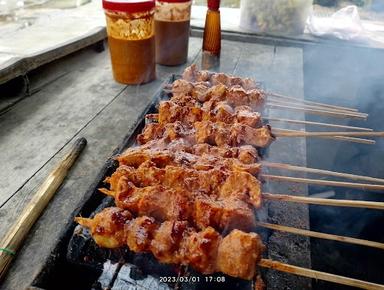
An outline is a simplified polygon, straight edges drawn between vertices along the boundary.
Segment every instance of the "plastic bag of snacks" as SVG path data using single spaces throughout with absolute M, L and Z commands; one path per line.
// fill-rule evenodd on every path
M 303 34 L 306 22 L 312 7 L 312 0 L 241 0 L 240 9 L 241 9 L 240 26 L 243 29 L 247 31 L 268 33 L 291 34 Z
M 360 18 L 357 7 L 353 5 L 345 7 L 339 10 L 330 17 L 325 18 L 317 17 L 311 15 L 308 22 L 308 29 L 310 33 L 316 36 L 324 37 L 335 38 L 346 40 L 365 40 L 367 35 L 366 35 L 362 24 Z

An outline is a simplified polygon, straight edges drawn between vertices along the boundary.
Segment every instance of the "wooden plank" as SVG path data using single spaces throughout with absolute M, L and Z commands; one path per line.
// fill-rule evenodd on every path
M 106 38 L 105 19 L 103 11 L 99 2 L 91 2 L 85 5 L 81 5 L 75 9 L 51 9 L 46 7 L 42 10 L 37 7 L 28 7 L 18 12 L 18 18 L 28 20 L 30 25 L 20 30 L 20 23 L 11 23 L 6 27 L 2 27 L 0 38 L 0 62 L 0 84 L 5 82 L 15 77 L 26 74 L 28 71 L 62 57 Z
M 96 46 L 100 48 L 100 42 L 97 43 L 80 50 L 74 54 L 70 54 L 48 64 L 40 66 L 34 70 L 22 73 L 22 76 L 15 78 L 5 83 L 0 85 L 0 115 L 9 109 L 15 104 L 23 99 L 35 93 L 51 82 L 79 68 L 83 64 L 78 60 L 83 58 L 79 55 L 82 55 L 86 58 L 94 58 L 97 51 Z M 56 56 L 56 58 L 60 56 L 59 51 Z M 8 77 L 13 76 L 10 73 Z M 105 43 L 103 39 L 101 43 Z
M 80 37 L 72 39 L 71 40 L 45 50 L 40 51 L 34 55 L 21 57 L 20 55 L 11 58 L 6 62 L 2 63 L 0 70 L 0 84 L 4 83 L 18 76 L 23 75 L 32 70 L 40 66 L 70 54 L 95 43 L 106 38 L 106 30 L 102 27 L 97 27 Z
M 265 89 L 303 98 L 303 60 L 301 48 L 260 45 L 242 43 L 242 53 L 234 74 L 246 77 L 250 77 L 262 82 Z M 272 232 L 268 239 L 268 258 L 306 267 L 311 267 L 309 238 L 286 234 L 279 232 Z M 264 209 L 258 212 L 259 219 L 286 225 L 303 228 L 309 228 L 309 215 L 307 206 L 287 203 L 276 203 L 270 202 Z M 277 139 L 269 148 L 266 160 L 271 160 L 295 164 L 306 165 L 306 143 L 304 138 Z M 280 289 L 282 284 L 288 289 L 310 289 L 311 281 L 308 279 L 282 273 L 270 271 L 266 271 L 266 280 L 270 289 Z M 264 188 L 271 192 L 300 195 L 307 195 L 307 187 L 302 185 L 296 186 L 290 186 L 273 182 L 266 182 Z M 292 115 L 292 112 L 270 110 L 263 113 L 272 117 L 303 119 L 303 114 Z M 287 123 L 286 128 L 290 127 Z
M 88 59 L 83 56 L 85 62 L 82 73 L 76 74 L 76 84 L 101 78 L 93 79 L 90 75 L 99 71 L 104 71 L 103 75 L 106 79 L 101 87 L 95 83 L 87 87 L 92 94 L 98 89 L 98 98 L 113 98 L 110 102 L 100 109 L 88 121 L 83 118 L 81 123 L 77 118 L 73 117 L 78 127 L 73 130 L 71 135 L 63 136 L 52 129 L 56 126 L 50 122 L 47 127 L 38 129 L 53 130 L 53 138 L 46 137 L 45 143 L 59 143 L 58 138 L 64 142 L 72 139 L 76 136 L 85 136 L 88 141 L 88 146 L 71 172 L 66 181 L 32 230 L 31 234 L 27 239 L 8 275 L 0 289 L 23 289 L 30 284 L 41 269 L 43 263 L 55 245 L 61 231 L 67 222 L 71 219 L 71 215 L 103 164 L 112 153 L 113 149 L 122 141 L 125 134 L 132 130 L 132 126 L 140 113 L 147 105 L 162 81 L 161 79 L 142 86 L 127 86 L 121 94 L 114 86 L 121 87 L 110 79 L 109 55 L 105 52 L 98 55 L 97 64 L 91 65 Z M 0 233 L 4 233 L 26 203 L 30 199 L 30 194 L 52 167 L 55 162 L 62 154 L 62 149 L 57 152 L 50 153 L 55 156 L 50 160 L 35 160 L 37 165 L 43 168 L 38 171 L 0 210 L 1 223 L 0 224 Z M 54 89 L 66 92 L 74 90 L 68 86 L 68 78 L 63 77 L 52 83 L 45 89 L 33 96 L 33 98 L 43 98 L 48 90 Z M 33 142 L 29 143 L 34 148 L 29 151 L 32 156 L 48 155 L 43 152 L 42 148 L 49 147 L 51 152 L 55 149 L 53 145 L 37 143 L 37 139 L 33 135 Z M 201 48 L 201 40 L 191 38 L 188 62 L 194 61 Z M 173 68 L 158 66 L 158 76 L 163 77 L 168 76 L 168 72 L 181 73 L 183 66 Z M 85 90 L 79 90 L 74 93 L 74 99 L 79 99 Z M 85 110 L 84 105 L 89 103 L 82 101 L 77 105 Z M 55 100 L 58 106 L 66 101 L 61 99 Z M 28 144 L 20 144 L 27 150 Z M 22 166 L 23 160 L 19 160 L 18 166 Z M 17 126 L 23 126 L 24 122 L 19 122 Z M 96 100 L 95 106 L 99 106 L 100 102 Z M 10 146 L 6 150 L 11 151 Z M 40 111 L 41 115 L 45 111 Z M 51 117 L 50 113 L 47 117 Z
M 5 202 L 37 171 L 64 145 L 71 139 L 76 132 L 88 122 L 114 98 L 117 94 L 123 90 L 124 86 L 113 81 L 109 68 L 109 62 L 107 58 L 95 57 L 91 63 L 91 67 L 82 71 L 75 70 L 43 89 L 37 94 L 25 99 L 0 117 L 1 126 L 0 131 L 2 138 L 0 146 L 0 158 L 3 162 L 3 172 L 0 176 L 0 206 Z
M 57 151 L 85 124 L 91 120 L 97 113 L 109 103 L 124 86 L 112 81 L 108 52 L 104 52 L 105 57 L 99 57 L 96 53 L 80 67 L 74 63 L 82 63 L 80 55 L 77 59 L 73 59 L 67 68 L 59 69 L 60 73 L 67 72 L 59 81 L 45 88 L 38 94 L 21 102 L 9 112 L 0 117 L 0 135 L 3 139 L 0 145 L 0 159 L 4 161 L 3 171 L 8 173 L 0 176 L 0 206 Z M 194 59 L 199 42 L 193 39 L 191 43 L 192 54 Z M 164 79 L 168 72 L 164 72 L 160 69 L 158 74 L 160 79 Z M 45 149 L 40 154 L 36 154 L 34 150 L 39 147 Z M 67 85 L 67 89 L 62 90 L 63 83 Z M 67 69 L 74 65 L 73 71 Z M 10 130 L 17 126 L 17 130 Z M 19 145 L 14 148 L 14 143 Z M 173 72 L 178 68 L 172 68 Z M 86 66 L 90 67 L 84 70 Z

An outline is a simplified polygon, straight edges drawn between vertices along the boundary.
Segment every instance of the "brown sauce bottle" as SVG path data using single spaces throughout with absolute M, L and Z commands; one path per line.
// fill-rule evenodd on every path
M 155 24 L 156 46 L 156 62 L 159 64 L 172 66 L 182 64 L 187 61 L 188 53 L 188 48 L 190 29 L 190 22 L 191 0 L 157 0 L 156 3 Z
M 153 0 L 133 1 L 126 2 L 114 0 L 103 0 L 103 7 L 105 11 L 107 24 L 108 41 L 111 59 L 113 74 L 116 81 L 125 84 L 140 84 L 150 82 L 156 78 L 154 23 L 155 4 Z

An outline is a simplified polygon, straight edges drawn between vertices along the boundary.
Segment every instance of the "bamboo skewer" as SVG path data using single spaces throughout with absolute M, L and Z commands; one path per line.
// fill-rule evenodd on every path
M 376 144 L 376 141 L 371 139 L 367 139 L 352 137 L 336 136 L 332 136 L 334 137 L 319 137 L 317 138 L 330 139 L 340 141 L 350 142 L 354 143 L 358 143 L 363 144 L 372 145 Z
M 384 250 L 384 243 L 377 242 L 344 236 L 329 234 L 318 232 L 307 230 L 291 227 L 275 224 L 266 223 L 262 222 L 256 222 L 256 226 L 262 227 L 274 230 L 300 235 L 310 237 L 330 240 L 348 243 L 358 245 L 376 248 L 379 249 Z
M 342 110 L 348 111 L 357 112 L 358 110 L 354 108 L 340 106 L 332 105 L 324 103 L 311 101 L 302 99 L 303 100 L 301 100 L 297 98 L 284 95 L 272 92 L 267 92 L 268 97 L 269 96 L 272 96 L 283 99 L 291 100 L 296 102 L 300 102 L 300 101 L 306 104 L 319 106 Z
M 347 277 L 337 275 L 328 273 L 291 265 L 268 259 L 261 259 L 258 264 L 261 267 L 267 268 L 279 271 L 301 276 L 335 283 L 369 290 L 384 290 L 384 285 L 374 283 Z
M 269 168 L 281 169 L 286 170 L 292 171 L 309 173 L 316 174 L 332 176 L 354 180 L 359 180 L 371 182 L 382 183 L 384 184 L 384 179 L 367 176 L 357 175 L 351 174 L 332 171 L 313 168 L 304 167 L 302 166 L 298 166 L 282 163 L 276 163 L 265 161 L 261 161 L 262 166 Z
M 334 199 L 318 198 L 302 196 L 297 196 L 280 194 L 262 193 L 263 199 L 267 200 L 278 201 L 291 202 L 305 204 L 323 205 L 330 206 L 346 207 L 371 209 L 384 210 L 384 202 L 358 201 L 360 200 L 346 200 Z
M 384 132 L 380 131 L 381 132 L 317 132 L 301 131 L 293 132 L 287 131 L 283 129 L 274 128 L 272 133 L 278 137 L 325 137 L 336 136 L 340 137 L 344 136 L 353 137 L 384 137 Z
M 69 170 L 85 146 L 87 142 L 85 138 L 79 138 L 73 145 L 71 149 L 60 162 L 56 168 L 52 171 L 38 189 L 15 223 L 10 229 L 0 244 L 0 281 L 3 279 L 10 264 L 14 256 L 31 228 L 51 199 L 60 185 L 61 185 Z
M 287 123 L 298 124 L 311 125 L 323 127 L 335 128 L 339 128 L 359 131 L 372 131 L 374 130 L 370 128 L 341 125 L 328 123 L 316 122 L 300 120 L 290 119 L 278 118 L 262 117 L 270 121 Z
M 326 110 L 314 109 L 310 109 L 294 106 L 289 106 L 270 103 L 267 103 L 266 106 L 271 108 L 283 110 L 290 110 L 313 114 L 317 115 L 321 115 L 338 118 L 352 118 L 361 119 L 365 120 L 366 119 L 368 115 L 367 114 L 350 112 L 352 113 L 342 112 L 330 111 Z
M 301 178 L 286 176 L 280 176 L 264 174 L 261 176 L 265 179 L 272 180 L 285 181 L 289 182 L 309 184 L 327 186 L 344 187 L 376 191 L 384 191 L 384 185 L 372 184 L 359 183 L 345 182 L 325 180 L 315 179 Z
M 298 101 L 284 100 L 277 98 L 268 97 L 266 103 L 285 105 L 299 107 L 310 109 L 321 110 L 336 112 L 345 113 L 349 113 L 355 115 L 361 115 L 363 116 L 367 114 L 357 111 L 353 111 L 336 108 L 334 108 L 323 106 L 306 104 Z
M 373 145 L 377 142 L 375 140 L 369 139 L 365 139 L 353 137 L 341 136 L 316 136 L 316 138 L 330 139 L 334 140 L 350 142 L 364 144 Z M 306 131 L 292 130 L 288 129 L 274 128 L 273 130 L 277 131 L 281 133 L 281 132 L 285 133 L 286 132 L 298 133 L 302 133 Z
M 367 115 L 366 113 L 345 110 L 339 109 L 331 108 L 320 106 L 312 105 L 296 102 L 289 101 L 283 100 L 278 99 L 268 98 L 266 102 L 266 104 L 274 104 L 279 105 L 292 106 L 304 109 L 310 109 L 322 111 L 327 111 L 336 113 L 340 113 L 349 115 L 349 114 L 363 117 Z

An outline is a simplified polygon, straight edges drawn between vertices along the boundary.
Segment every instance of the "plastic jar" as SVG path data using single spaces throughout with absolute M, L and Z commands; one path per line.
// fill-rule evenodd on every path
M 305 25 L 312 6 L 312 0 L 241 0 L 240 5 L 240 9 L 241 13 L 240 18 L 240 27 L 246 31 L 268 33 L 273 33 L 294 35 L 301 34 L 304 32 Z
M 149 82 L 156 78 L 155 65 L 155 51 L 154 20 L 155 4 L 154 0 L 103 0 L 103 7 L 105 11 L 107 26 L 108 41 L 114 77 L 116 81 L 126 84 L 137 84 Z
M 156 44 L 156 62 L 163 65 L 179 65 L 184 63 L 187 61 L 188 53 L 188 46 L 190 30 L 190 18 L 192 1 L 188 0 L 157 0 L 156 3 L 155 24 Z

